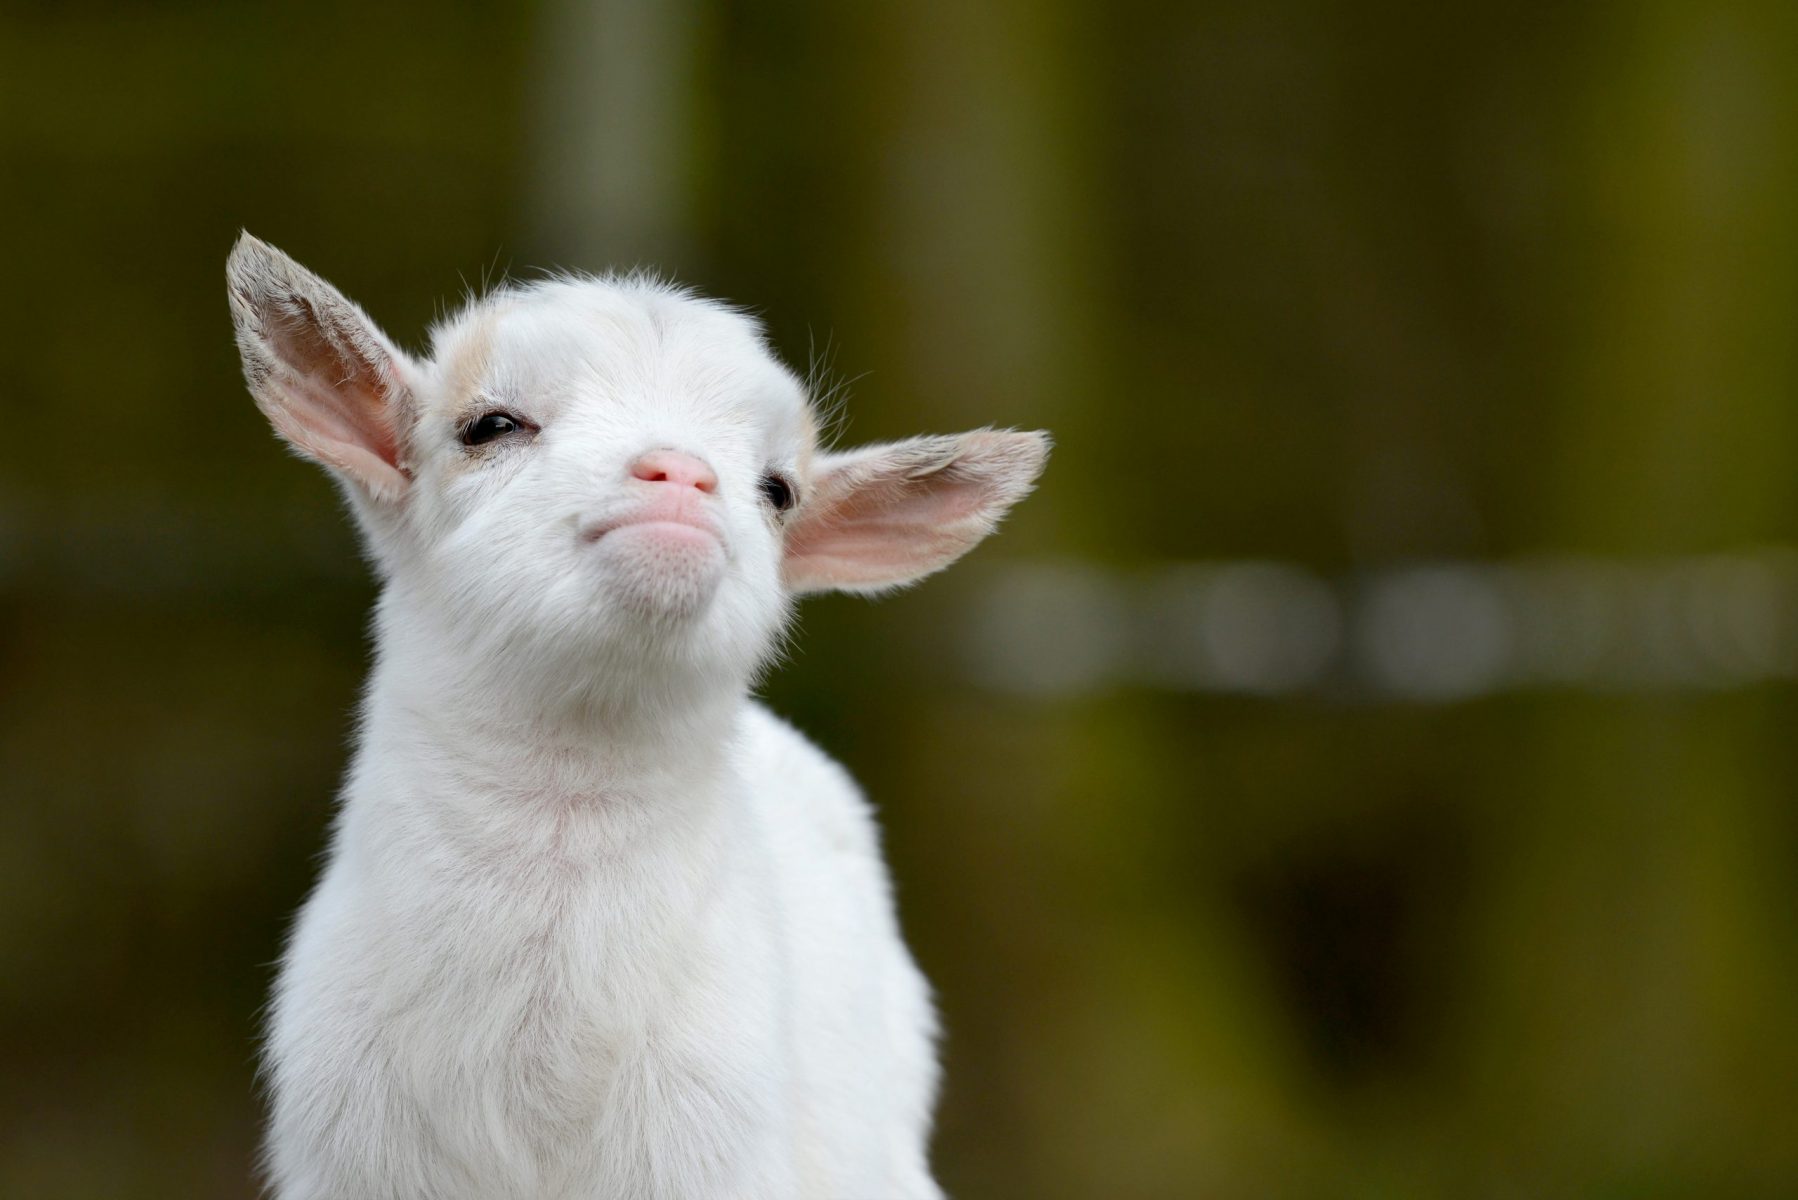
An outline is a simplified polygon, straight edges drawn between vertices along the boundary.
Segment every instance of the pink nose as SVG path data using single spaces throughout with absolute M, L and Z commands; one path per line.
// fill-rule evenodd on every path
M 705 493 L 714 493 L 718 483 L 716 474 L 706 462 L 692 455 L 672 450 L 660 449 L 645 453 L 631 465 L 631 473 L 634 478 L 650 482 L 666 483 L 695 488 Z

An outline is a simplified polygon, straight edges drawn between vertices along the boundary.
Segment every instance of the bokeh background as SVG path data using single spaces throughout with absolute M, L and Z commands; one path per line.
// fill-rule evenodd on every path
M 371 584 L 327 482 L 279 448 L 242 388 L 223 297 L 223 256 L 245 226 L 332 278 L 412 348 L 443 305 L 507 272 L 649 264 L 760 311 L 786 357 L 848 387 L 848 441 L 997 424 L 1052 428 L 1060 444 L 1043 486 L 992 544 L 927 587 L 881 603 L 809 601 L 798 649 L 766 694 L 852 767 L 880 802 L 910 940 L 940 990 L 948 1034 L 937 1166 L 958 1197 L 1773 1197 L 1798 1195 L 1798 568 L 1798 9 L 1775 0 L 1604 3 L 932 0 L 873 6 L 814 0 L 543 0 L 536 4 L 7 2 L 0 14 L 0 395 L 9 442 L 0 477 L 0 1193 L 11 1198 L 252 1196 L 255 1024 L 287 918 L 313 878 L 364 666 Z

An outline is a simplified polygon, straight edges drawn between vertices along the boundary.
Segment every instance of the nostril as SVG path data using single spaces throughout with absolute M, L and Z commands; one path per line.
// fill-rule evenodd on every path
M 693 455 L 671 450 L 655 450 L 642 455 L 631 466 L 631 477 L 649 482 L 665 482 L 683 486 L 689 486 L 706 493 L 715 493 L 718 483 L 716 473 L 705 461 Z

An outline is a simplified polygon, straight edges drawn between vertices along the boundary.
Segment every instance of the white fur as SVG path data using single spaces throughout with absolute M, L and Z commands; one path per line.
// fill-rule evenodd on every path
M 793 593 L 827 587 L 878 591 L 940 568 L 978 541 L 1042 468 L 1042 435 L 987 432 L 830 454 L 817 451 L 807 396 L 740 313 L 649 281 L 564 279 L 500 292 L 435 330 L 430 360 L 407 358 L 334 288 L 247 235 L 230 259 L 229 287 L 250 388 L 281 434 L 343 483 L 384 586 L 376 620 L 377 655 L 327 868 L 300 916 L 281 968 L 267 1039 L 269 1176 L 281 1200 L 675 1198 L 879 1200 L 938 1197 L 925 1155 L 937 1072 L 928 989 L 901 942 L 870 809 L 840 767 L 747 696 L 785 627 Z M 717 475 L 710 492 L 632 477 L 638 455 L 665 447 L 702 459 Z M 471 449 L 459 436 L 472 418 L 492 409 L 529 422 L 520 432 Z M 758 490 L 769 469 L 794 481 L 801 503 L 781 516 Z M 612 528 L 655 504 L 712 534 L 654 524 Z

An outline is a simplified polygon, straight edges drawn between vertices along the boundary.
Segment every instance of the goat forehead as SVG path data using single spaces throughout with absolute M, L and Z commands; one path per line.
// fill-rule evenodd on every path
M 784 416 L 807 405 L 795 377 L 766 350 L 757 325 L 749 318 L 719 304 L 650 284 L 580 281 L 549 284 L 498 295 L 466 311 L 434 334 L 434 349 L 447 405 L 464 404 L 484 394 L 567 401 L 595 387 L 615 400 L 634 397 L 649 401 L 675 394 L 725 396 L 737 403 L 768 405 Z

